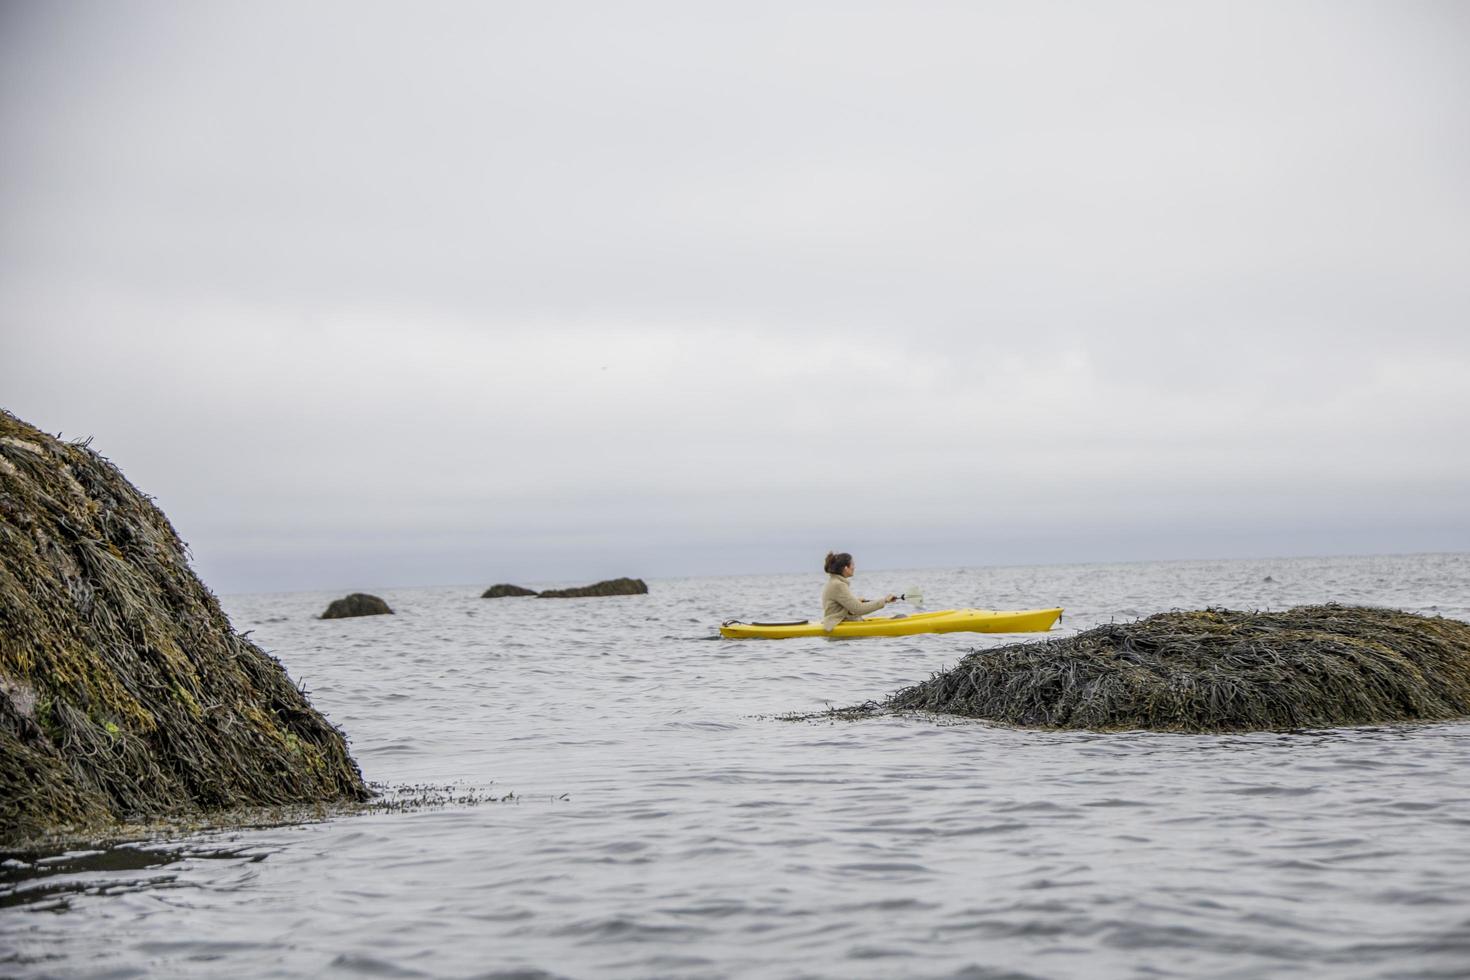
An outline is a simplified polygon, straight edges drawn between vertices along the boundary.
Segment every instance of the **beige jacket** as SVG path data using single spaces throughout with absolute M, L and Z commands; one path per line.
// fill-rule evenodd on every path
M 831 574 L 822 592 L 823 619 L 822 623 L 824 631 L 831 632 L 836 625 L 842 621 L 860 619 L 863 615 L 879 610 L 887 604 L 885 599 L 861 601 L 853 594 L 846 578 L 839 574 Z

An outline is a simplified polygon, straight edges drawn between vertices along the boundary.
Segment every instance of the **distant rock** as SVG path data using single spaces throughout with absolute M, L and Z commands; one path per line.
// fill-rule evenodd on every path
M 488 589 L 482 594 L 482 598 L 494 598 L 528 596 L 536 596 L 538 592 L 511 584 L 496 584 Z
M 387 614 L 393 614 L 393 610 L 380 598 L 369 594 L 355 593 L 344 598 L 333 601 L 319 618 L 332 619 Z
M 1274 578 L 1268 574 L 1263 580 L 1263 582 L 1268 583 L 1274 583 Z
M 585 587 L 563 589 L 545 590 L 538 594 L 543 598 L 566 598 L 648 594 L 648 588 L 644 580 L 631 578 L 619 578 L 611 580 L 601 581 Z

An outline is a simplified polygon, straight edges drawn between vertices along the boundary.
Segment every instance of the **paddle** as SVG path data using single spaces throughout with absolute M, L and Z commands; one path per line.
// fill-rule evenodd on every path
M 917 606 L 922 604 L 924 596 L 921 590 L 916 587 L 911 587 L 903 593 L 898 595 L 897 599 L 901 601 L 907 601 Z

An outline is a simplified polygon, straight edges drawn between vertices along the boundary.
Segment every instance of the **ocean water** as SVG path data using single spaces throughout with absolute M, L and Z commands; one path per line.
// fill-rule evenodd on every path
M 772 716 L 879 698 L 981 648 L 1019 639 L 965 634 L 860 640 L 723 641 L 718 621 L 812 614 L 822 575 L 653 580 L 649 596 L 580 600 L 478 599 L 482 586 L 384 591 L 396 616 L 330 621 L 314 619 L 334 594 L 226 596 L 232 622 L 277 656 L 348 735 L 367 778 L 389 785 L 437 784 L 508 800 L 127 843 L 55 854 L 11 856 L 0 868 L 0 975 L 23 977 L 947 977 L 960 978 L 1233 977 L 1434 978 L 1470 976 L 1470 724 L 1217 736 L 1037 732 L 915 718 L 793 723 Z M 859 572 L 861 595 L 921 586 L 931 607 L 1066 608 L 1062 633 L 1181 607 L 1277 608 L 1328 601 L 1382 605 L 1470 620 L 1470 555 L 1412 556 Z

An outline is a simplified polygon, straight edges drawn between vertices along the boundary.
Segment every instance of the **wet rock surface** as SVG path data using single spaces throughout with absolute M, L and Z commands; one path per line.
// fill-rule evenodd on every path
M 262 805 L 282 805 L 366 799 L 370 794 L 339 730 L 316 711 L 279 662 L 233 629 L 214 596 L 189 567 L 185 546 L 161 511 L 86 443 L 64 442 L 0 410 L 0 843 L 71 829 L 82 832 L 130 819 Z
M 842 710 L 858 715 L 884 710 L 920 710 L 1041 728 L 1223 732 L 1300 729 L 1457 719 L 1470 716 L 1470 625 L 1457 620 L 1378 608 L 1330 604 L 1273 612 L 1244 612 L 1221 609 L 1163 613 L 1129 623 L 1109 623 L 1061 640 L 1021 643 L 972 652 L 952 668 L 878 702 Z
M 482 594 L 481 598 L 523 597 L 528 596 L 537 596 L 537 591 L 515 585 L 502 583 L 492 586 Z
M 538 594 L 543 598 L 573 598 L 647 594 L 648 588 L 645 582 L 640 579 L 624 577 L 610 580 L 601 581 L 588 586 L 564 589 L 544 590 Z
M 331 619 L 393 614 L 392 610 L 383 599 L 369 594 L 355 593 L 330 603 L 326 610 L 321 615 L 321 619 Z

